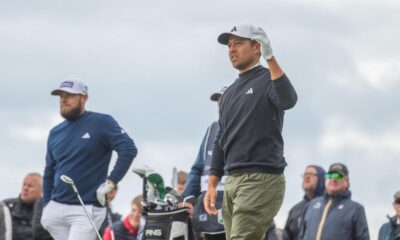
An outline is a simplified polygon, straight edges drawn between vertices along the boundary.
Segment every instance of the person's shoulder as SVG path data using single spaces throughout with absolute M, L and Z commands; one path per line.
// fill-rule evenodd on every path
M 13 208 L 14 206 L 18 204 L 19 200 L 19 198 L 7 198 L 9 199 L 5 199 L 2 201 L 4 204 L 5 205 L 9 208 Z
M 64 128 L 64 127 L 67 123 L 66 119 L 65 121 L 64 119 L 63 121 L 59 123 L 50 130 L 50 135 L 55 132 L 63 128 Z
M 320 209 L 322 205 L 325 201 L 325 197 L 323 196 L 318 196 L 320 197 L 316 197 L 311 200 L 310 200 L 308 209 Z
M 303 200 L 299 202 L 294 205 L 293 206 L 290 210 L 290 212 L 295 211 L 298 209 L 303 208 L 305 204 L 306 206 L 307 202 L 303 199 Z
M 88 111 L 86 114 L 87 114 L 87 118 L 90 122 L 91 121 L 101 124 L 105 124 L 107 123 L 114 122 L 115 121 L 113 117 L 109 114 Z

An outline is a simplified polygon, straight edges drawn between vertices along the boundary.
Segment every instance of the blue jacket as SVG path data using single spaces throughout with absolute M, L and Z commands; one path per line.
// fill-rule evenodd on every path
M 321 239 L 326 240 L 369 240 L 369 231 L 363 206 L 360 204 L 351 200 L 351 191 L 346 191 L 333 197 L 326 194 L 323 196 L 313 199 L 310 203 L 304 218 L 304 231 L 302 234 L 302 240 L 315 240 L 324 209 L 329 199 L 332 198 L 333 202 L 328 211 L 322 232 Z
M 391 218 L 389 217 L 389 222 L 382 225 L 379 231 L 379 235 L 378 240 L 400 240 L 400 224 L 397 224 L 397 217 L 395 216 Z
M 60 176 L 64 174 L 72 178 L 80 193 L 82 199 L 85 204 L 91 204 L 99 206 L 96 196 L 96 190 L 106 179 L 110 179 L 116 184 L 121 180 L 128 170 L 133 160 L 137 153 L 137 149 L 134 144 L 133 141 L 111 116 L 93 112 L 86 112 L 77 119 L 72 121 L 66 120 L 52 129 L 49 134 L 47 147 L 46 164 L 43 179 L 43 204 L 45 205 L 51 200 L 62 203 L 69 204 L 78 205 L 79 201 L 72 189 L 69 185 L 60 180 Z M 113 150 L 117 152 L 118 156 L 116 163 L 109 176 L 107 176 L 110 161 Z
M 214 121 L 207 129 L 206 133 L 203 138 L 197 157 L 192 167 L 188 177 L 184 192 L 182 193 L 182 197 L 184 198 L 191 195 L 198 197 L 200 193 L 206 191 L 205 186 L 201 186 L 202 182 L 201 181 L 202 177 L 208 179 L 209 173 L 209 169 L 211 164 L 212 152 L 214 144 L 214 140 L 218 130 L 218 122 Z M 206 183 L 204 181 L 203 185 Z

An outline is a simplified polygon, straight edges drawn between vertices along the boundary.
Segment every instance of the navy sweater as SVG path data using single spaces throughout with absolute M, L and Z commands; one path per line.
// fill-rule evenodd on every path
M 123 178 L 137 153 L 137 149 L 133 141 L 111 116 L 93 112 L 86 112 L 77 119 L 72 121 L 66 120 L 52 129 L 48 138 L 47 148 L 46 163 L 43 179 L 43 204 L 45 205 L 51 200 L 68 204 L 79 204 L 79 201 L 72 189 L 71 186 L 61 181 L 60 176 L 64 174 L 72 178 L 85 204 L 93 204 L 99 206 L 96 196 L 96 190 L 101 183 L 105 182 L 106 179 L 110 179 L 116 184 Z M 108 169 L 113 149 L 117 152 L 118 158 L 114 167 L 109 176 L 107 177 Z
M 284 75 L 278 79 L 272 81 L 269 70 L 260 65 L 250 70 L 240 74 L 238 79 L 226 90 L 222 96 L 220 104 L 219 127 L 219 131 L 216 137 L 213 152 L 213 156 L 210 173 L 220 178 L 224 173 L 224 166 L 226 172 L 230 175 L 236 172 L 249 172 L 282 173 L 287 164 L 283 156 L 283 145 L 282 130 L 284 114 L 284 110 L 291 108 L 295 105 L 297 98 L 296 93 L 288 78 Z

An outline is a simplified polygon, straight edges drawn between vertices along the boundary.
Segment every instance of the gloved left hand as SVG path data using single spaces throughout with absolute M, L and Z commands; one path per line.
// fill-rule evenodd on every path
M 261 46 L 261 54 L 265 60 L 269 60 L 271 59 L 273 55 L 271 46 L 270 41 L 267 35 L 263 29 L 259 27 L 258 27 L 254 34 L 254 36 L 250 39 L 257 41 Z
M 97 195 L 97 199 L 99 203 L 103 206 L 107 205 L 106 204 L 106 194 L 110 192 L 114 189 L 114 185 L 111 181 L 107 180 L 106 182 L 101 184 L 97 189 L 96 193 Z

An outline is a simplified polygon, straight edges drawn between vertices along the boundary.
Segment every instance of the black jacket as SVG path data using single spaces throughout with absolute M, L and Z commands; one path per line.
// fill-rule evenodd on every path
M 389 217 L 389 222 L 382 225 L 382 226 L 379 231 L 379 235 L 378 240 L 400 240 L 400 224 L 397 224 L 397 217 L 395 216 L 391 218 Z
M 33 239 L 36 240 L 51 240 L 53 239 L 47 231 L 47 230 L 44 229 L 40 221 L 41 221 L 42 212 L 43 208 L 42 204 L 42 200 L 40 197 L 35 203 L 34 207 L 32 220 L 33 234 Z
M 311 201 L 304 218 L 304 233 L 302 233 L 303 240 L 315 240 L 324 209 L 329 199 L 332 198 L 333 200 L 332 204 L 329 209 L 322 231 L 321 239 L 326 240 L 370 240 L 367 222 L 364 209 L 362 205 L 351 200 L 351 191 L 345 191 L 343 193 L 333 197 L 326 195 L 316 198 Z
M 210 173 L 220 178 L 224 173 L 224 165 L 228 175 L 237 172 L 246 172 L 283 173 L 284 169 L 287 164 L 283 155 L 283 145 L 282 131 L 284 115 L 284 110 L 291 108 L 295 105 L 297 98 L 296 93 L 288 78 L 284 75 L 278 79 L 272 81 L 269 70 L 261 66 L 257 66 L 250 70 L 240 74 L 238 79 L 226 90 L 222 96 L 220 104 L 219 129 L 217 136 L 216 136 Z
M 304 195 L 303 200 L 290 209 L 287 221 L 286 222 L 283 233 L 283 238 L 286 240 L 300 240 L 300 233 L 303 222 L 304 215 L 311 200 L 324 194 L 325 186 L 325 175 L 326 173 L 324 169 L 318 166 L 311 165 L 307 167 L 314 167 L 317 172 L 317 178 L 318 176 L 317 185 L 314 194 L 314 196 L 310 199 L 305 196 Z
M 34 204 L 26 204 L 22 202 L 20 198 L 14 198 L 10 199 L 7 199 L 3 201 L 10 211 L 12 222 L 12 240 L 29 240 L 33 239 L 33 233 L 32 222 L 31 222 L 33 214 Z

